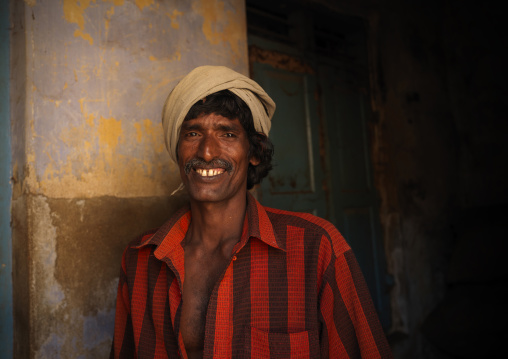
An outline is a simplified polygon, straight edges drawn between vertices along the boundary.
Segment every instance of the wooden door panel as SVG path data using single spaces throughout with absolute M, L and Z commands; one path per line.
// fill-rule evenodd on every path
M 272 95 L 279 99 L 277 103 L 278 110 L 282 109 L 285 113 L 275 116 L 270 137 L 276 141 L 276 166 L 269 176 L 271 194 L 308 193 L 314 192 L 314 181 L 312 167 L 313 162 L 312 155 L 312 144 L 306 130 L 309 126 L 309 120 L 306 115 L 306 87 L 304 75 L 264 69 L 263 74 L 266 86 Z M 295 158 L 300 159 L 295 162 Z
M 389 321 L 389 302 L 385 270 L 385 265 L 378 208 L 378 199 L 373 183 L 367 130 L 366 125 L 369 112 L 369 105 L 365 89 L 356 83 L 348 80 L 343 71 L 335 67 L 322 65 L 320 69 L 320 81 L 323 91 L 322 97 L 328 143 L 332 200 L 334 211 L 331 219 L 344 236 L 352 248 L 363 272 L 368 286 L 382 322 L 386 326 Z
M 329 130 L 330 146 L 338 151 L 337 155 L 338 165 L 331 170 L 337 173 L 337 178 L 339 179 L 340 187 L 342 192 L 368 193 L 371 189 L 367 166 L 366 147 L 364 121 L 365 104 L 363 100 L 363 94 L 336 89 L 332 93 L 333 114 L 331 114 L 335 120 L 329 123 Z
M 252 76 L 270 95 L 276 102 L 277 108 L 272 123 L 270 137 L 275 146 L 274 167 L 267 179 L 262 182 L 260 196 L 264 205 L 304 212 L 326 217 L 327 199 L 322 190 L 316 183 L 321 183 L 323 176 L 319 162 L 319 146 L 317 112 L 316 102 L 313 97 L 316 90 L 316 83 L 315 76 L 311 74 L 294 72 L 283 68 L 275 68 L 269 65 L 260 63 L 252 63 Z

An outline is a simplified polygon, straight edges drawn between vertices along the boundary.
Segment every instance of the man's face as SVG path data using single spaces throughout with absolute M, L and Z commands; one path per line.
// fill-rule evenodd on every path
M 179 138 L 178 153 L 178 159 L 181 177 L 187 189 L 192 200 L 203 202 L 215 202 L 226 201 L 237 196 L 245 196 L 247 183 L 247 173 L 249 162 L 256 166 L 259 161 L 249 158 L 249 143 L 246 132 L 238 119 L 231 120 L 220 115 L 211 114 L 202 115 L 197 118 L 186 121 L 182 124 Z

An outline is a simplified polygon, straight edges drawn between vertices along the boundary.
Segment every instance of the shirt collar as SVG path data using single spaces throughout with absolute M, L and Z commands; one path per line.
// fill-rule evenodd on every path
M 183 267 L 183 241 L 187 232 L 191 219 L 190 205 L 186 205 L 175 213 L 164 225 L 160 227 L 154 235 L 138 245 L 133 247 L 138 249 L 150 245 L 156 245 L 154 256 L 160 260 L 169 259 L 177 267 Z M 256 238 L 275 248 L 286 251 L 285 241 L 277 240 L 272 224 L 264 207 L 248 192 L 247 201 L 246 212 L 241 239 L 234 247 L 234 252 L 238 251 L 252 238 Z
M 271 221 L 264 207 L 248 192 L 246 215 L 246 223 L 244 223 L 244 232 L 247 226 L 248 236 L 242 236 L 240 243 L 245 242 L 251 238 L 256 238 L 264 242 L 270 246 L 282 250 L 286 252 L 285 241 L 278 240 Z M 242 243 L 242 247 L 246 243 Z

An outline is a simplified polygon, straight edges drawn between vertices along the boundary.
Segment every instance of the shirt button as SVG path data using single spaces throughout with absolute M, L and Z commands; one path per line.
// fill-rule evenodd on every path
M 232 260 L 235 261 L 237 260 L 237 256 L 235 256 L 237 255 L 233 256 Z

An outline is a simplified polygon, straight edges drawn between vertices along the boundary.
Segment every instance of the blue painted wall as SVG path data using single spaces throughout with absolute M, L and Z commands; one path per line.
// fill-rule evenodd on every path
M 9 76 L 10 72 L 9 61 L 9 1 L 0 1 L 0 345 L 2 358 L 12 358 L 13 348 L 13 326 L 12 303 L 12 249 L 10 219 L 11 196 L 12 192 L 10 183 L 11 167 L 10 128 L 9 89 Z

